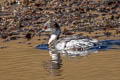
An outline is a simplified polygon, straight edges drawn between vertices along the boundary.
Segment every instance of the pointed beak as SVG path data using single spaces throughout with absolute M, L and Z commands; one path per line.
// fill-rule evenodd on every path
M 45 30 L 43 29 L 41 30 L 37 33 L 37 35 L 41 35 L 42 32 L 45 32 Z
M 46 31 L 44 30 L 43 28 L 40 32 L 41 33 Z

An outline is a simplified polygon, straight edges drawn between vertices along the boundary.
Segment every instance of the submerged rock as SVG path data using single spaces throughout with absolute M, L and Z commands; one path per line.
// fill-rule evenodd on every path
M 0 50 L 1 49 L 7 48 L 7 46 L 0 46 Z

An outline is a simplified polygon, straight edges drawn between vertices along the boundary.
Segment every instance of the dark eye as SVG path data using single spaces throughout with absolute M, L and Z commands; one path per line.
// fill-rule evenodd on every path
M 46 25 L 44 29 L 48 29 L 48 25 L 47 27 Z

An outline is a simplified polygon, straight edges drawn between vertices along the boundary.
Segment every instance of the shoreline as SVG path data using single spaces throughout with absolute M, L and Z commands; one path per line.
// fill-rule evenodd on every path
M 27 47 L 32 48 L 36 48 L 34 47 L 42 43 L 47 43 L 48 39 L 48 36 L 43 35 L 43 36 L 38 37 L 38 36 L 33 37 L 31 40 L 23 39 L 23 38 L 15 40 L 11 40 L 6 42 L 2 42 L 6 39 L 0 39 L 0 45 L 1 49 L 0 50 L 6 48 L 10 47 L 9 48 L 11 47 L 11 50 L 13 48 L 17 48 L 18 45 L 20 49 L 20 47 L 23 48 L 21 47 L 25 48 L 29 48 Z M 99 40 L 120 40 L 120 34 L 116 35 L 114 34 L 115 32 L 115 30 L 113 30 L 109 31 L 113 34 L 112 35 L 108 37 L 103 34 L 104 31 L 97 31 L 93 32 L 90 34 L 87 32 L 77 32 L 72 35 L 72 36 L 76 35 L 81 34 L 84 36 L 89 36 L 87 37 L 93 38 Z M 71 35 L 61 35 L 61 37 L 66 37 Z

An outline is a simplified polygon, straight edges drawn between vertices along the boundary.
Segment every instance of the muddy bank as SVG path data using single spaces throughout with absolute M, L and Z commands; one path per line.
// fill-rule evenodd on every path
M 115 29 L 116 30 L 116 34 L 120 33 L 119 26 L 120 19 L 119 15 L 120 11 L 119 6 L 119 0 L 113 1 L 115 0 L 108 1 L 110 0 L 86 0 L 88 1 L 83 0 L 73 1 L 75 0 L 70 1 L 64 0 L 60 1 L 56 0 L 44 1 L 46 0 L 9 0 L 7 1 L 5 0 L 1 2 L 0 11 L 0 37 L 5 39 L 9 37 L 12 39 L 15 39 L 20 38 L 20 34 L 21 35 L 25 36 L 30 33 L 34 34 L 38 32 L 42 27 L 45 22 L 51 17 L 57 21 L 61 28 L 64 28 L 70 31 L 67 32 L 75 32 L 79 31 L 92 32 L 96 30 L 102 30 L 106 31 L 108 30 Z M 110 34 L 109 32 L 108 35 Z

